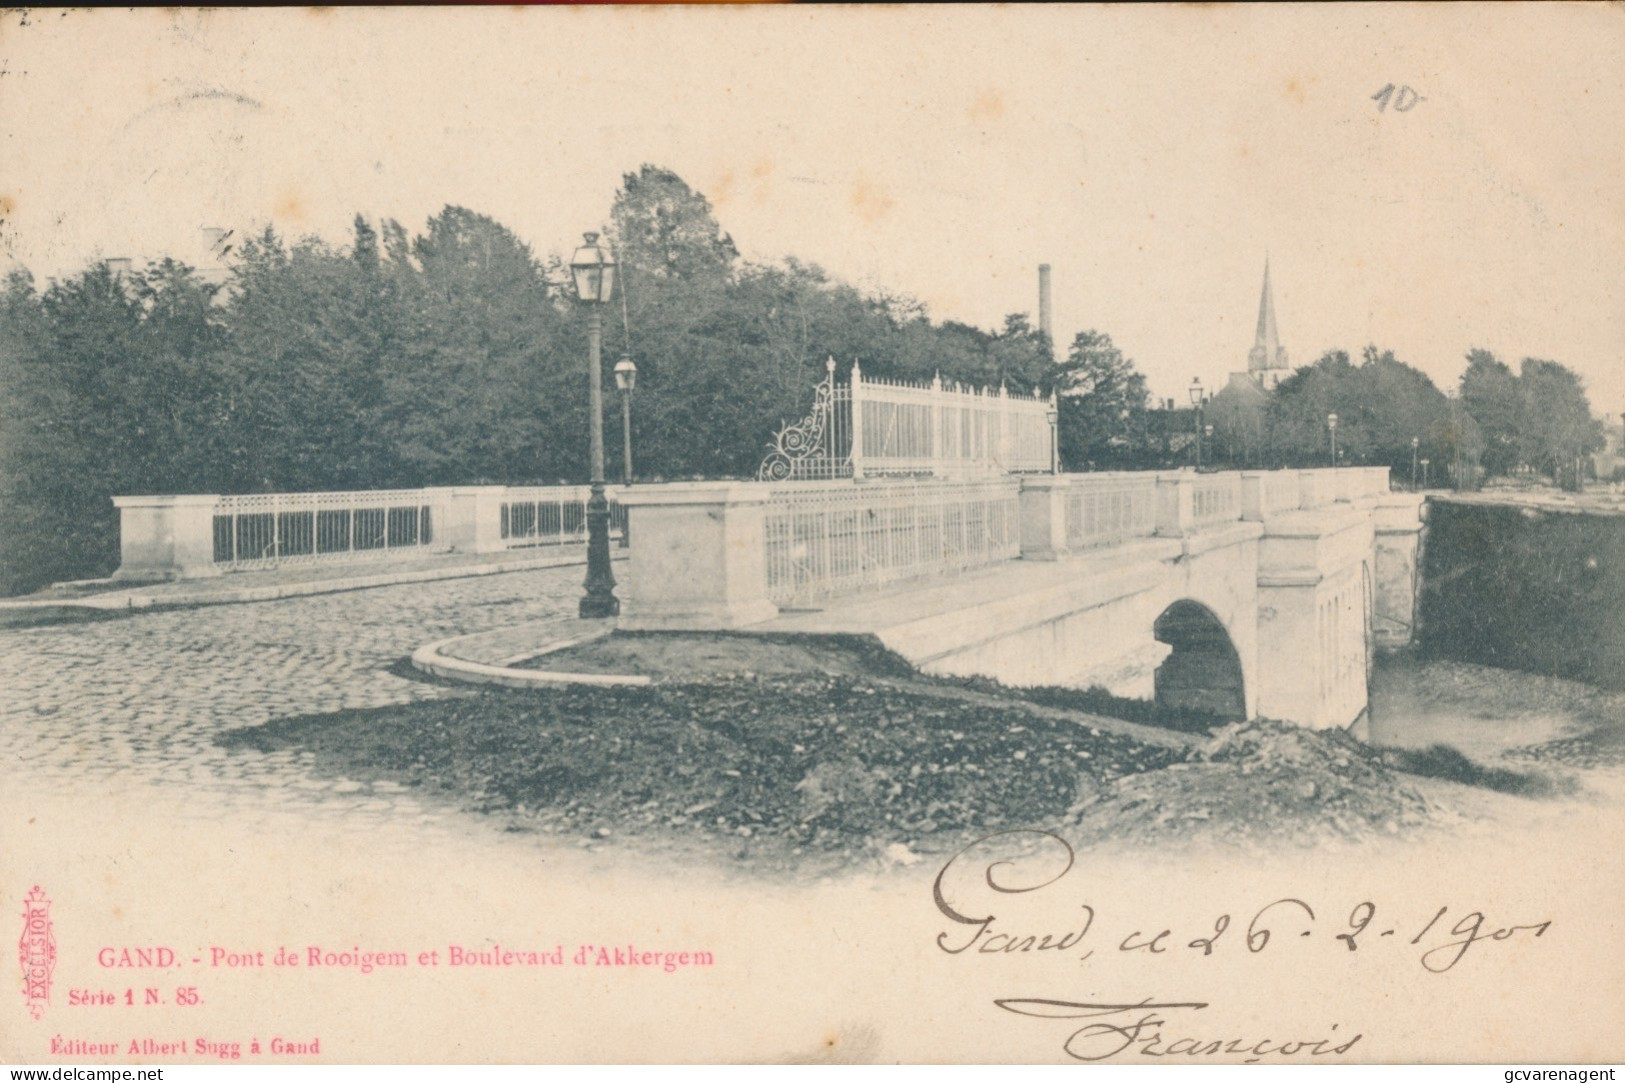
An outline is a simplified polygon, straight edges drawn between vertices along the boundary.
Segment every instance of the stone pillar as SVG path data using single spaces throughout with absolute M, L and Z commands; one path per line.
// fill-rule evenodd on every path
M 1240 476 L 1240 516 L 1243 521 L 1262 522 L 1269 514 L 1266 487 L 1266 475 L 1258 471 L 1241 471 Z
M 489 553 L 503 551 L 507 547 L 501 532 L 501 506 L 506 496 L 506 488 L 502 486 L 429 487 L 425 492 L 432 509 L 432 532 L 437 545 L 444 545 L 459 553 Z
M 120 512 L 121 565 L 111 578 L 120 581 L 152 581 L 200 578 L 222 574 L 214 560 L 213 511 L 220 498 L 216 495 L 164 495 L 160 496 L 114 496 L 113 502 Z
M 1375 643 L 1385 649 L 1397 649 L 1410 645 L 1413 640 L 1419 579 L 1419 564 L 1425 505 L 1423 495 L 1414 493 L 1385 493 L 1379 498 L 1373 511 L 1374 523 L 1373 560 L 1375 587 L 1373 627 Z
M 1028 560 L 1056 560 L 1071 553 L 1067 536 L 1066 503 L 1072 480 L 1065 476 L 1036 475 L 1022 477 L 1019 499 L 1021 558 Z
M 1348 727 L 1358 720 L 1366 708 L 1366 565 L 1373 542 L 1370 516 L 1360 509 L 1338 504 L 1264 523 L 1257 574 L 1259 671 L 1257 713 L 1314 728 Z
M 628 630 L 693 630 L 735 628 L 773 618 L 779 611 L 767 596 L 767 570 L 764 526 L 768 487 L 749 483 L 682 483 L 633 487 L 622 494 L 621 503 L 633 511 L 638 527 L 637 543 L 629 549 L 630 561 L 619 626 Z
M 1185 535 L 1192 529 L 1194 520 L 1193 484 L 1197 475 L 1193 471 L 1165 472 L 1157 474 L 1157 489 L 1156 536 L 1177 537 Z

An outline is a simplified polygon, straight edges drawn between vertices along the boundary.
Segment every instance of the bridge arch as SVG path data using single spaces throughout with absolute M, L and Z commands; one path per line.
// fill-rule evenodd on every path
M 1187 598 L 1173 602 L 1157 617 L 1152 627 L 1155 639 L 1173 649 L 1156 670 L 1154 678 L 1154 695 L 1157 706 L 1171 709 L 1201 711 L 1231 722 L 1247 718 L 1244 671 L 1235 644 L 1220 618 L 1205 605 Z

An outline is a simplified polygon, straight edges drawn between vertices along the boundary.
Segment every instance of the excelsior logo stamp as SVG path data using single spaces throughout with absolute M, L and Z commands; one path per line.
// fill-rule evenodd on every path
M 19 943 L 19 956 L 24 978 L 23 992 L 31 1014 L 36 1021 L 40 1019 L 49 1000 L 56 953 L 52 924 L 49 911 L 50 901 L 41 888 L 36 884 L 24 899 L 23 928 Z

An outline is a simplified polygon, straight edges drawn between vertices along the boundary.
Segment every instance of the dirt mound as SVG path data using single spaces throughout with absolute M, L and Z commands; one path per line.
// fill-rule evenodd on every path
M 1224 726 L 1180 763 L 1159 771 L 1112 780 L 1069 810 L 1084 839 L 1133 845 L 1204 837 L 1232 844 L 1293 842 L 1308 846 L 1333 837 L 1347 840 L 1370 835 L 1395 834 L 1428 819 L 1432 805 L 1409 781 L 1384 767 L 1374 753 L 1340 731 L 1313 731 L 1274 721 L 1258 720 Z

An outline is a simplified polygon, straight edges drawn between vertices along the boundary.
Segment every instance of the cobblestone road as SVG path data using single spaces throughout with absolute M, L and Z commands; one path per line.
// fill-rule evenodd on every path
M 525 622 L 557 619 L 563 631 L 581 628 L 573 614 L 583 572 L 579 565 L 551 569 L 371 589 L 266 602 L 146 613 L 91 623 L 0 630 L 0 757 L 8 790 L 41 787 L 57 794 L 93 788 L 184 785 L 200 817 L 257 806 L 291 812 L 331 811 L 365 824 L 369 814 L 434 821 L 449 815 L 446 809 L 426 807 L 395 786 L 317 777 L 306 769 L 307 754 L 227 751 L 213 743 L 218 732 L 286 716 L 389 705 L 468 693 L 394 676 L 389 669 L 427 641 Z

